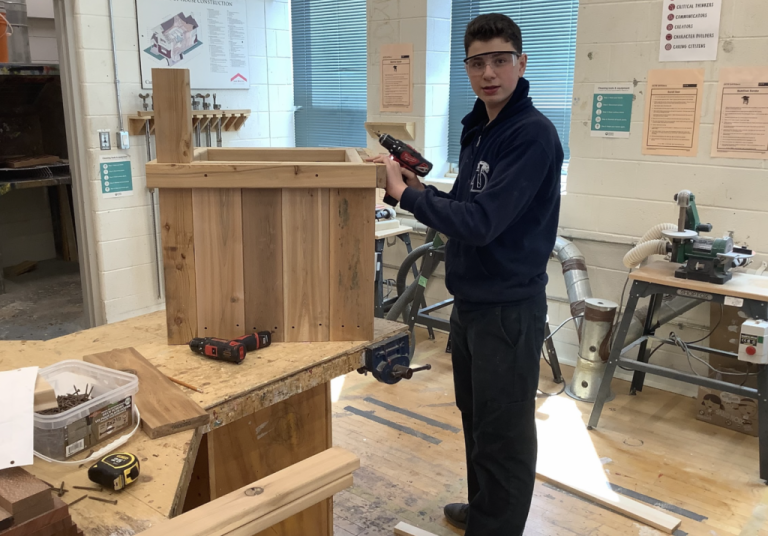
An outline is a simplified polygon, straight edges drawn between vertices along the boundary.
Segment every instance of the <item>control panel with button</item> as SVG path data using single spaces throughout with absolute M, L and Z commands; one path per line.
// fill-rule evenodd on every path
M 748 319 L 742 324 L 739 343 L 739 360 L 745 361 L 758 364 L 768 364 L 768 347 L 765 343 L 765 339 L 768 338 L 768 321 L 753 319 Z

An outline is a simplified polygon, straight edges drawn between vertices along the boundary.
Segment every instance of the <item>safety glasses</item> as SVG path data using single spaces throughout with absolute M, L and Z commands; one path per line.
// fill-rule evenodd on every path
M 498 51 L 479 54 L 469 57 L 463 60 L 469 74 L 480 74 L 486 71 L 486 66 L 490 65 L 493 70 L 498 72 L 516 65 L 519 57 L 521 57 L 520 53 L 513 51 Z

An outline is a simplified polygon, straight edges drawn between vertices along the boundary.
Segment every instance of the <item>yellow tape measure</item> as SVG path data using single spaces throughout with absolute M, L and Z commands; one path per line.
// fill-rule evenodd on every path
M 106 456 L 97 461 L 88 471 L 88 476 L 90 480 L 103 486 L 117 491 L 122 489 L 138 479 L 140 468 L 139 462 L 135 455 L 128 453 L 115 453 Z

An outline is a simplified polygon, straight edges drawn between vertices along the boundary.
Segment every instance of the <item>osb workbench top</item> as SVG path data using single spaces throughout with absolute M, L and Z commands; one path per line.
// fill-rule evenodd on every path
M 241 365 L 213 361 L 193 353 L 185 346 L 168 346 L 166 342 L 165 312 L 161 311 L 121 322 L 98 327 L 47 341 L 0 341 L 0 371 L 29 366 L 45 367 L 66 359 L 81 360 L 84 355 L 133 346 L 165 374 L 200 388 L 204 394 L 179 387 L 212 415 L 209 429 L 224 425 L 359 368 L 361 354 L 370 342 L 275 343 L 269 347 L 249 354 Z M 90 486 L 86 472 L 88 466 L 52 464 L 35 459 L 35 465 L 26 469 L 57 487 L 63 480 L 68 491 L 63 498 L 68 503 L 87 493 L 104 498 L 118 499 L 118 506 L 87 500 L 82 501 L 72 507 L 73 519 L 89 536 L 129 535 L 147 528 L 157 521 L 180 514 L 203 430 L 176 433 L 153 441 L 140 430 L 121 450 L 136 454 L 141 462 L 141 478 L 121 493 L 98 493 L 76 490 L 71 486 Z M 375 319 L 375 342 L 407 330 L 406 325 Z

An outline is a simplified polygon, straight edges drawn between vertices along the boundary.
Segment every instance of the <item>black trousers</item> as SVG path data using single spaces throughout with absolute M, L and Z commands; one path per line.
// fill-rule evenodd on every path
M 547 308 L 546 297 L 544 293 L 524 302 L 511 306 L 468 311 L 455 306 L 451 318 L 452 355 L 456 401 L 462 417 L 466 448 L 469 513 L 466 536 L 522 536 L 530 508 L 534 486 L 537 452 L 537 438 L 535 422 L 535 404 Z

